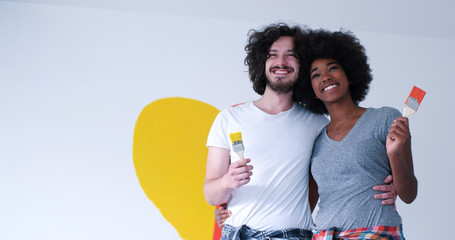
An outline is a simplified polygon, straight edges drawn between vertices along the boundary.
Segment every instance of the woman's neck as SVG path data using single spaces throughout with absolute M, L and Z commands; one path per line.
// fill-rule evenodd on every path
M 336 104 L 326 105 L 328 111 L 330 116 L 330 122 L 327 126 L 326 130 L 328 136 L 332 139 L 336 141 L 341 141 L 350 131 L 354 126 L 360 117 L 364 113 L 366 109 L 362 108 L 352 102 L 349 104 L 342 104 L 344 105 Z
M 354 112 L 358 111 L 359 107 L 352 102 L 349 104 L 334 104 L 326 105 L 331 121 L 332 124 L 336 124 L 342 122 L 344 122 L 350 118 L 354 117 L 352 116 Z

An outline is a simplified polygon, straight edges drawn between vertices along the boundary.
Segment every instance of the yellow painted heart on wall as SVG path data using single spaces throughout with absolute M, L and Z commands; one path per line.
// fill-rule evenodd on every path
M 184 98 L 165 98 L 153 102 L 146 106 L 139 116 L 134 130 L 133 147 L 133 159 L 137 175 L 141 186 L 147 196 L 160 211 L 164 218 L 174 226 L 182 238 L 190 240 L 212 239 L 214 228 L 214 208 L 206 202 L 203 193 L 203 185 L 205 177 L 207 150 L 205 144 L 211 125 L 219 110 L 208 104 L 196 100 Z

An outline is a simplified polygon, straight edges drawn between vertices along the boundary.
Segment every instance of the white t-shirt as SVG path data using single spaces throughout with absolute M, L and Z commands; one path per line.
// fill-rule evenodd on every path
M 229 134 L 240 130 L 245 151 L 243 157 L 252 159 L 250 164 L 254 167 L 250 182 L 233 191 L 227 207 L 232 211 L 232 216 L 226 220 L 226 224 L 236 227 L 246 225 L 256 230 L 274 230 L 290 228 L 301 228 L 310 230 L 313 224 L 308 199 L 308 189 L 309 167 L 314 141 L 328 121 L 326 117 L 322 115 L 313 114 L 296 102 L 290 110 L 274 115 L 268 114 L 259 109 L 251 101 L 243 104 L 228 108 L 220 112 L 214 121 L 207 140 L 207 146 L 230 149 L 231 163 L 239 159 L 233 151 Z

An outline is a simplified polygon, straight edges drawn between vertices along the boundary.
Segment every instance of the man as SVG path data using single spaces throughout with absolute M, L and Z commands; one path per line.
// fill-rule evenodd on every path
M 311 212 L 316 202 L 309 203 L 309 165 L 314 141 L 328 121 L 325 116 L 312 113 L 294 101 L 293 94 L 294 86 L 300 82 L 299 69 L 300 65 L 297 50 L 304 37 L 305 31 L 298 26 L 290 27 L 284 24 L 266 26 L 262 31 L 252 31 L 246 48 L 247 54 L 245 61 L 249 68 L 249 74 L 255 91 L 262 96 L 258 100 L 241 104 L 224 110 L 216 117 L 206 142 L 209 149 L 204 190 L 205 197 L 209 204 L 216 205 L 229 202 L 229 208 L 233 215 L 227 220 L 222 235 L 222 239 L 253 239 L 261 237 L 288 239 L 311 239 L 313 222 Z M 245 159 L 239 159 L 232 149 L 232 144 L 229 138 L 229 133 L 242 132 Z M 252 174 L 254 164 L 254 177 Z

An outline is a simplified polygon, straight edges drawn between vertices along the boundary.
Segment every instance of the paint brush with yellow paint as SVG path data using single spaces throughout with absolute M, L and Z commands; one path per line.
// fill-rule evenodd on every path
M 238 155 L 240 159 L 243 159 L 244 157 L 244 149 L 241 132 L 234 132 L 229 135 L 231 140 L 234 152 Z
M 415 86 L 413 86 L 413 87 L 410 94 L 406 100 L 404 104 L 404 112 L 403 116 L 406 117 L 416 112 L 422 100 L 426 93 L 426 92 L 419 88 Z

